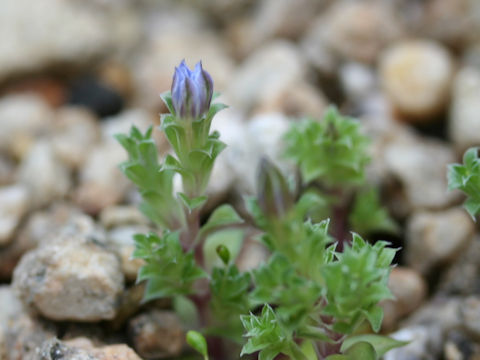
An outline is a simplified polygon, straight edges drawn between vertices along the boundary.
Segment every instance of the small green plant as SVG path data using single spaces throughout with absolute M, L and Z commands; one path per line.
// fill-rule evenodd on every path
M 136 184 L 142 197 L 141 210 L 161 229 L 162 233 L 138 234 L 133 237 L 137 246 L 133 256 L 146 262 L 139 272 L 137 282 L 146 282 L 144 301 L 171 296 L 177 309 L 194 307 L 198 321 L 191 321 L 192 331 L 187 332 L 187 342 L 205 359 L 223 360 L 237 357 L 238 353 L 227 352 L 215 338 L 229 339 L 242 345 L 241 356 L 257 353 L 260 360 L 274 360 L 280 353 L 292 359 L 345 359 L 374 360 L 380 358 L 388 349 L 404 344 L 389 338 L 360 332 L 368 324 L 375 333 L 380 329 L 383 313 L 378 304 L 380 300 L 393 298 L 386 284 L 396 250 L 381 240 L 372 245 L 355 233 L 349 242 L 331 233 L 329 220 L 318 220 L 319 216 L 333 205 L 334 211 L 347 193 L 354 210 L 349 221 L 366 234 L 373 229 L 393 227 L 375 192 L 357 192 L 365 187 L 364 168 L 368 160 L 366 149 L 369 140 L 359 132 L 359 124 L 330 108 L 322 122 L 308 120 L 293 127 L 287 135 L 287 154 L 298 163 L 303 179 L 298 193 L 294 191 L 279 169 L 265 159 L 260 165 L 257 196 L 247 199 L 247 206 L 257 227 L 263 232 L 260 239 L 272 253 L 267 262 L 251 272 L 241 272 L 235 264 L 245 223 L 230 205 L 222 205 L 215 209 L 204 224 L 200 226 L 200 212 L 207 199 L 205 192 L 215 159 L 225 146 L 219 139 L 219 133 L 210 131 L 212 117 L 226 106 L 210 102 L 214 99 L 212 79 L 199 62 L 191 71 L 183 61 L 175 71 L 171 92 L 161 95 L 170 113 L 162 116 L 161 128 L 171 145 L 174 154 L 159 158 L 150 128 L 145 134 L 133 127 L 129 135 L 116 135 L 128 154 L 128 160 L 119 166 L 127 177 Z M 173 177 L 176 173 L 182 177 L 183 192 L 173 193 Z
M 334 237 L 341 242 L 346 241 L 348 235 L 346 231 L 348 227 L 364 236 L 379 232 L 386 233 L 395 233 L 399 230 L 395 222 L 390 218 L 386 209 L 382 207 L 377 189 L 366 184 L 365 169 L 369 162 L 368 147 L 370 141 L 361 131 L 360 123 L 354 119 L 340 115 L 334 107 L 330 107 L 326 112 L 322 120 L 306 119 L 298 123 L 294 123 L 285 136 L 286 144 L 286 156 L 294 160 L 299 167 L 301 177 L 302 193 L 311 192 L 318 197 L 316 210 L 308 214 L 314 219 L 332 218 L 334 229 Z
M 466 151 L 463 157 L 463 164 L 450 164 L 448 168 L 447 179 L 448 177 L 448 188 L 451 190 L 456 189 L 460 190 L 468 196 L 464 204 L 464 206 L 467 211 L 474 220 L 480 212 L 480 160 L 478 154 L 480 149 L 474 146 Z

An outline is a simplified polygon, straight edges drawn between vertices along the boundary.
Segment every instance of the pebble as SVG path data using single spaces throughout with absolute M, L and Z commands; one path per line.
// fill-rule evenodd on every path
M 109 142 L 104 142 L 91 149 L 84 166 L 79 174 L 79 187 L 75 190 L 74 199 L 75 203 L 86 212 L 90 214 L 98 214 L 102 209 L 119 203 L 124 197 L 127 191 L 132 185 L 128 179 L 124 176 L 118 168 L 119 164 L 127 159 L 127 155 L 123 148 L 117 143 L 111 141 Z
M 406 237 L 406 261 L 410 266 L 423 274 L 427 274 L 437 266 L 452 263 L 462 251 L 466 249 L 473 238 L 475 227 L 470 217 L 463 208 L 454 208 L 437 212 L 420 211 L 415 213 L 408 219 Z
M 413 122 L 430 118 L 436 115 L 445 108 L 450 92 L 450 87 L 453 74 L 453 66 L 451 58 L 447 50 L 441 44 L 427 40 L 412 40 L 401 42 L 393 45 L 384 52 L 380 60 L 380 80 L 387 94 L 395 109 L 400 113 Z
M 39 318 L 34 317 L 22 311 L 21 313 L 17 314 L 9 321 L 3 336 L 4 336 L 4 348 L 6 355 L 6 360 L 17 360 L 21 359 L 30 360 L 37 360 L 38 350 L 42 343 L 55 336 L 56 332 L 56 327 Z
M 449 137 L 453 142 L 459 153 L 463 153 L 468 148 L 472 146 L 478 146 L 480 143 L 480 121 L 478 121 L 478 115 L 480 111 L 480 71 L 472 67 L 465 67 L 456 74 L 453 85 L 452 102 L 449 119 Z
M 96 117 L 88 110 L 78 107 L 69 106 L 61 108 L 57 111 L 56 116 L 54 132 L 52 136 L 52 145 L 55 152 L 62 162 L 66 164 L 69 168 L 77 170 L 81 168 L 87 159 L 90 149 L 94 147 L 100 140 L 100 129 L 98 125 Z
M 306 82 L 302 82 L 294 83 L 275 94 L 272 94 L 272 97 L 267 99 L 255 108 L 255 113 L 281 113 L 293 118 L 301 118 L 309 116 L 312 117 L 321 118 L 327 106 L 328 102 L 324 94 L 317 88 Z
M 318 16 L 304 40 L 304 45 L 306 49 L 310 48 L 309 55 L 310 59 L 323 56 L 319 50 L 325 49 L 337 58 L 356 61 L 364 63 L 373 63 L 385 45 L 391 43 L 402 34 L 402 29 L 389 5 L 380 1 L 369 1 L 361 2 L 348 1 L 334 1 L 329 8 Z
M 2 310 L 0 313 L 0 332 L 4 331 L 8 328 L 9 322 L 13 320 L 17 316 L 23 312 L 23 305 L 14 293 L 13 289 L 8 285 L 2 285 L 0 288 L 0 307 Z
M 23 217 L 28 210 L 28 191 L 23 185 L 13 185 L 12 186 L 0 187 L 0 246 L 4 246 L 12 241 L 14 233 Z
M 409 326 L 389 335 L 393 338 L 402 341 L 410 341 L 407 345 L 388 351 L 383 358 L 385 360 L 437 360 L 439 355 L 439 349 L 441 348 L 442 340 L 440 331 L 434 327 L 416 326 Z
M 0 2 L 0 31 L 3 35 L 3 40 L 0 45 L 0 80 L 3 80 L 9 76 L 39 70 L 51 65 L 61 63 L 65 66 L 82 64 L 111 51 L 112 44 L 111 33 L 109 29 L 109 22 L 102 12 L 96 11 L 90 7 L 58 0 L 47 0 L 41 4 L 31 2 L 27 0 L 20 0 L 12 2 Z
M 446 271 L 439 280 L 438 290 L 441 294 L 452 295 L 461 295 L 465 296 L 473 294 L 480 295 L 480 265 L 478 261 L 480 257 L 480 240 L 477 236 L 468 246 L 466 250 L 461 253 L 458 258 Z
M 10 184 L 14 182 L 16 177 L 16 165 L 12 159 L 4 153 L 0 153 L 0 186 L 2 186 Z
M 184 334 L 178 318 L 174 313 L 167 311 L 151 310 L 151 311 L 139 314 L 130 320 L 128 325 L 130 337 L 133 345 L 138 354 L 146 359 L 172 357 L 178 356 L 181 352 L 184 344 Z
M 425 5 L 423 15 L 419 20 L 421 21 L 421 30 L 427 37 L 436 39 L 454 48 L 461 48 L 467 45 L 475 39 L 475 35 L 478 30 L 480 25 L 478 15 L 479 10 L 478 3 L 467 0 L 458 0 L 454 1 L 444 0 L 434 0 Z M 477 15 L 471 15 L 476 13 Z
M 0 121 L 2 125 L 2 130 L 0 133 L 0 151 L 5 151 L 11 155 L 20 158 L 26 155 L 37 137 L 47 134 L 51 129 L 54 113 L 44 101 L 38 96 L 26 94 L 20 95 L 8 95 L 0 99 Z
M 469 296 L 464 300 L 462 305 L 460 308 L 460 316 L 462 323 L 464 329 L 473 337 L 480 340 L 480 296 Z
M 134 234 L 146 234 L 152 231 L 151 229 L 145 226 L 133 225 L 124 225 L 115 227 L 108 232 L 107 236 L 109 240 L 112 251 L 118 255 L 121 263 L 121 268 L 126 280 L 132 282 L 136 280 L 139 269 L 144 265 L 144 261 L 141 259 L 133 259 L 132 255 L 135 248 L 135 244 L 133 238 Z
M 339 75 L 343 90 L 350 100 L 357 101 L 361 101 L 373 93 L 376 87 L 377 79 L 373 69 L 359 62 L 349 62 L 342 65 L 339 70 Z
M 389 300 L 383 301 L 382 306 L 384 310 L 384 317 L 382 325 L 383 330 L 386 331 L 393 329 L 397 325 L 397 321 L 401 318 L 406 316 L 415 311 L 424 301 L 427 295 L 427 284 L 424 278 L 416 271 L 410 268 L 398 266 L 392 269 L 389 277 L 388 286 L 395 298 L 394 300 Z
M 480 345 L 475 340 L 471 338 L 463 332 L 459 330 L 452 330 L 447 334 L 447 338 L 443 347 L 445 360 L 461 360 L 465 359 L 474 360 L 478 360 L 480 356 Z
M 78 228 L 77 224 L 71 224 L 64 234 L 51 242 L 31 251 L 24 255 L 15 269 L 13 276 L 12 284 L 21 300 L 27 305 L 49 319 L 56 320 L 70 320 L 86 322 L 91 322 L 114 318 L 116 311 L 119 297 L 123 289 L 123 278 L 120 263 L 116 256 L 99 246 L 95 238 L 90 238 Z
M 257 3 L 253 16 L 250 18 L 249 31 L 243 35 L 246 37 L 245 41 L 248 45 L 244 50 L 244 54 L 247 50 L 251 51 L 256 48 L 261 44 L 273 38 L 280 38 L 297 39 L 309 26 L 323 4 L 319 1 L 301 0 L 294 2 L 287 0 L 265 0 Z
M 446 177 L 447 165 L 456 161 L 455 152 L 446 144 L 437 140 L 424 138 L 417 136 L 403 128 L 397 128 L 395 133 L 390 135 L 385 141 L 382 153 L 382 159 L 387 175 L 398 184 L 392 189 L 398 195 L 392 195 L 389 201 L 395 201 L 392 210 L 399 216 L 406 216 L 414 210 L 429 209 L 442 209 L 460 201 L 458 192 L 447 192 L 447 181 Z
M 19 172 L 19 182 L 28 189 L 30 206 L 34 208 L 44 206 L 49 204 L 56 199 L 61 199 L 66 196 L 72 186 L 72 180 L 69 172 L 67 168 L 60 160 L 56 154 L 51 143 L 46 140 L 38 140 L 31 148 L 20 165 Z
M 119 205 L 115 206 L 111 206 L 104 209 L 102 211 L 99 215 L 100 224 L 107 228 L 111 228 L 128 225 L 142 225 L 146 226 L 149 222 L 148 218 L 146 218 L 136 206 L 128 205 Z
M 131 349 L 126 345 L 121 344 L 117 345 L 111 345 L 98 347 L 93 345 L 88 339 L 82 338 L 73 339 L 66 341 L 61 341 L 56 338 L 52 338 L 44 342 L 38 350 L 37 355 L 33 360 L 55 360 L 59 359 L 66 360 L 116 360 L 120 359 L 125 360 L 141 360 L 141 358 Z
M 230 105 L 248 111 L 264 103 L 269 103 L 272 98 L 276 98 L 283 92 L 291 86 L 296 83 L 303 80 L 305 75 L 305 62 L 299 54 L 294 44 L 286 41 L 277 40 L 266 44 L 249 56 L 237 69 L 230 77 L 229 86 L 227 90 L 228 97 L 231 101 Z

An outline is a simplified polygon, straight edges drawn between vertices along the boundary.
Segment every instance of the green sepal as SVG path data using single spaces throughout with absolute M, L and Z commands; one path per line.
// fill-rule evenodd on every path
M 204 205 L 208 198 L 206 195 L 193 198 L 189 198 L 188 196 L 183 193 L 177 193 L 177 195 L 188 210 L 191 212 L 196 209 L 201 207 Z
M 404 346 L 409 343 L 406 341 L 400 341 L 386 336 L 370 334 L 363 335 L 359 335 L 351 336 L 345 339 L 341 347 L 341 352 L 346 351 L 350 348 L 355 344 L 361 342 L 366 342 L 372 345 L 378 357 L 382 356 L 390 350 L 395 348 Z

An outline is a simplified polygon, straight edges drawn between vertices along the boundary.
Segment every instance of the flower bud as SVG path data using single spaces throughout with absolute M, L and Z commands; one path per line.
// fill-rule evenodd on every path
M 228 265 L 230 260 L 230 252 L 228 248 L 225 245 L 221 244 L 222 245 L 218 245 L 216 249 L 217 254 L 225 265 Z
M 196 119 L 202 116 L 209 108 L 213 93 L 213 81 L 210 75 L 202 67 L 201 61 L 197 63 L 193 71 L 189 69 L 184 60 L 175 69 L 171 90 L 172 102 L 177 117 Z
M 268 216 L 276 216 L 281 217 L 286 214 L 293 205 L 294 201 L 293 196 L 290 191 L 286 180 L 278 168 L 272 163 L 264 158 L 261 160 L 258 177 L 258 193 L 257 195 L 258 203 L 264 214 Z

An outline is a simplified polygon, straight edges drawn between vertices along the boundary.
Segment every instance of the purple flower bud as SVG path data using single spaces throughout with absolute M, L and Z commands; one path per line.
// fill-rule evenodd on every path
M 202 67 L 201 61 L 197 63 L 193 71 L 189 69 L 183 59 L 179 66 L 175 68 L 171 90 L 172 101 L 176 116 L 184 118 L 191 118 L 195 119 L 201 117 L 209 108 L 213 93 L 213 81 L 210 75 Z

